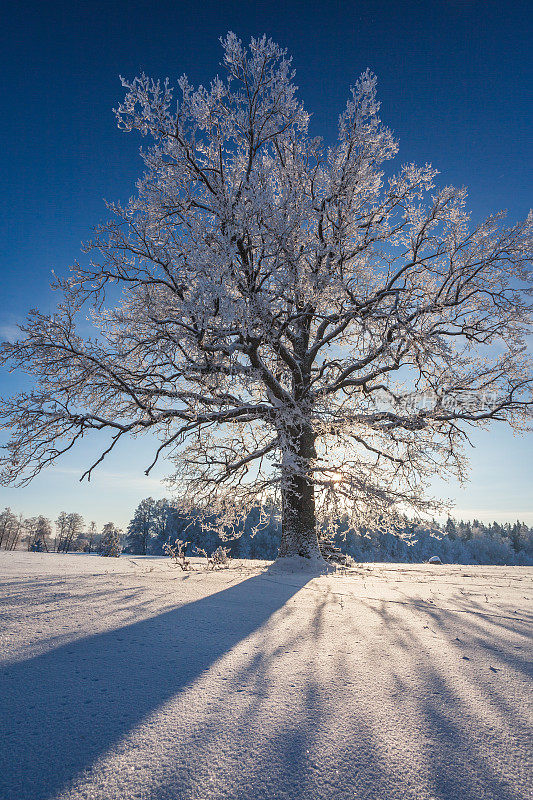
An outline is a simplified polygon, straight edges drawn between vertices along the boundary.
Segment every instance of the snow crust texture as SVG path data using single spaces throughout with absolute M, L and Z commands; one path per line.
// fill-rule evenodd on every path
M 91 555 L 0 553 L 1 631 L 0 800 L 311 800 L 525 800 L 531 788 L 529 647 L 532 570 L 528 568 L 365 564 L 346 574 L 315 576 L 299 572 L 270 572 L 264 563 L 250 562 L 217 572 L 182 573 L 157 557 L 102 559 Z

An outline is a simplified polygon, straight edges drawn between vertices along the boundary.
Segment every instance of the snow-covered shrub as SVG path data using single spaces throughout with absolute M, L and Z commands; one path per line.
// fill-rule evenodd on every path
M 209 557 L 206 550 L 200 547 L 196 547 L 196 552 L 207 560 L 207 568 L 214 569 L 228 566 L 229 562 L 231 558 L 229 554 L 229 548 L 227 547 L 218 546 Z
M 185 542 L 177 538 L 173 543 L 169 541 L 163 545 L 163 551 L 168 554 L 172 561 L 184 571 L 190 569 L 190 561 L 186 559 L 186 552 L 189 542 Z
M 229 552 L 229 548 L 220 546 L 212 553 L 211 558 L 212 568 L 227 566 L 230 560 Z

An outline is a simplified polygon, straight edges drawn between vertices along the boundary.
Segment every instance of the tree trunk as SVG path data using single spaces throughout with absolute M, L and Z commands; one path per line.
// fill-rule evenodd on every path
M 316 526 L 314 488 L 311 466 L 311 460 L 314 455 L 314 437 L 309 433 L 293 439 L 294 445 L 283 454 L 282 475 L 282 533 L 279 557 L 289 557 L 300 556 L 308 558 L 320 558 Z

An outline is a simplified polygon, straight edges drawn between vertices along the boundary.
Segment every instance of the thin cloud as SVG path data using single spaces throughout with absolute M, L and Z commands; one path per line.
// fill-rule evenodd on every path
M 140 489 L 155 489 L 162 490 L 164 486 L 162 481 L 148 476 L 140 475 L 136 475 L 95 470 L 91 477 L 91 484 L 96 485 L 100 485 L 103 483 L 123 488 Z M 73 468 L 55 467 L 50 470 L 50 473 L 73 476 L 80 478 L 84 471 L 84 468 Z

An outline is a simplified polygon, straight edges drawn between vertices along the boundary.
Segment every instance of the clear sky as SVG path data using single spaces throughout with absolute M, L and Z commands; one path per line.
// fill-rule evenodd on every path
M 301 95 L 312 114 L 312 131 L 327 138 L 333 135 L 350 86 L 367 66 L 378 74 L 383 119 L 401 140 L 397 163 L 430 161 L 442 172 L 439 181 L 468 186 L 474 220 L 502 208 L 508 209 L 510 222 L 523 218 L 532 204 L 531 113 L 533 9 L 530 3 L 456 0 L 338 2 L 307 0 L 300 2 L 200 2 L 121 0 L 94 2 L 10 2 L 2 16 L 0 47 L 3 119 L 0 128 L 0 156 L 3 180 L 0 225 L 0 338 L 10 338 L 30 307 L 51 310 L 57 300 L 49 289 L 52 268 L 60 274 L 80 255 L 80 242 L 90 237 L 91 226 L 106 216 L 103 199 L 127 199 L 143 167 L 138 156 L 139 140 L 116 130 L 112 109 L 123 97 L 118 75 L 132 77 L 142 70 L 155 77 L 176 79 L 185 71 L 194 83 L 209 81 L 220 68 L 219 37 L 231 29 L 243 38 L 266 33 L 292 53 Z M 168 493 L 155 477 L 143 478 L 149 443 L 137 440 L 125 444 L 95 475 L 90 485 L 77 482 L 96 444 L 85 446 L 25 489 L 0 489 L 0 503 L 28 515 L 43 513 L 54 518 L 61 509 L 80 511 L 89 521 L 126 523 L 138 501 L 146 495 L 162 496 Z M 457 517 L 506 520 L 519 517 L 533 525 L 532 436 L 517 438 L 503 428 L 473 436 L 476 447 L 471 453 L 472 481 L 466 489 L 436 481 L 435 493 L 455 499 Z M 22 385 L 19 376 L 0 374 L 0 393 L 10 393 Z

